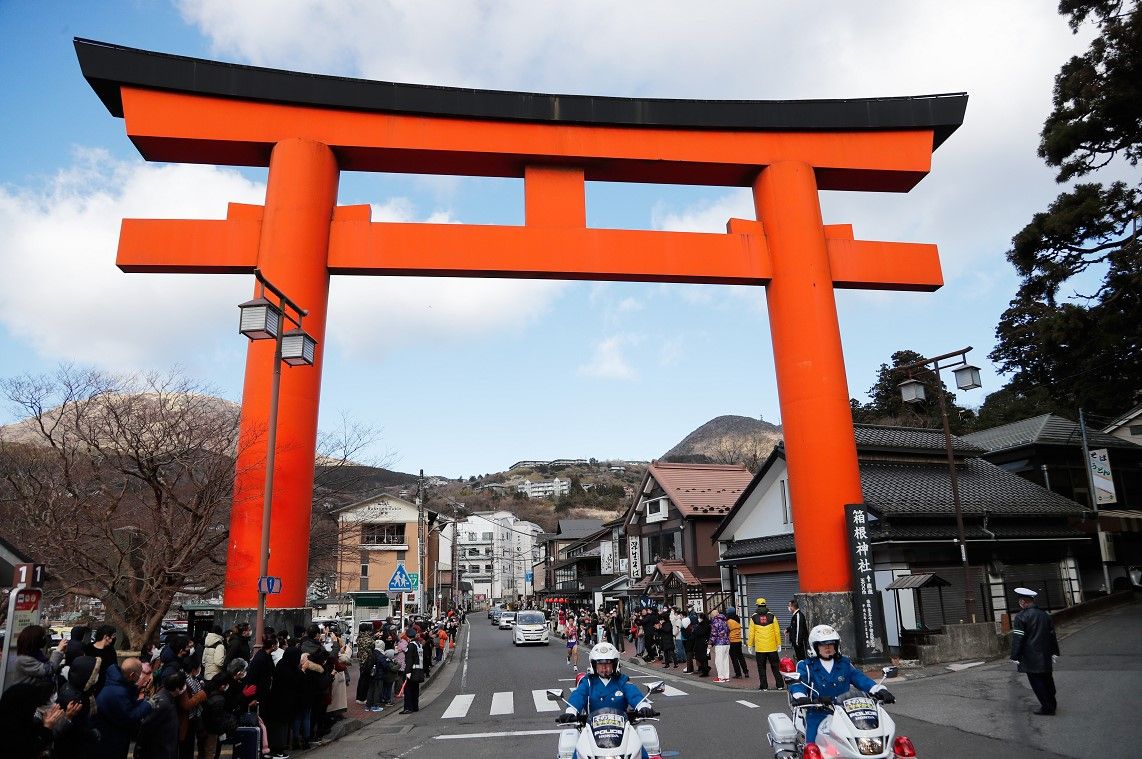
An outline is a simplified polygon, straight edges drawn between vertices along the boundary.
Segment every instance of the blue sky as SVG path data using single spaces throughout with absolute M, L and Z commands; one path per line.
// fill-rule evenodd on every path
M 334 2 L 0 2 L 0 75 L 5 97 L 0 136 L 0 375 L 49 372 L 61 361 L 127 372 L 175 365 L 238 401 L 246 342 L 235 331 L 236 305 L 250 295 L 250 277 L 124 274 L 113 266 L 119 221 L 122 217 L 223 218 L 227 201 L 262 203 L 265 171 L 144 163 L 80 75 L 71 44 L 75 36 L 166 52 L 317 73 L 479 88 L 646 97 L 773 99 L 891 96 L 968 91 L 966 124 L 934 154 L 933 173 L 908 195 L 822 193 L 825 223 L 853 223 L 858 238 L 938 243 L 947 285 L 936 293 L 837 292 L 850 392 L 862 400 L 879 364 L 901 347 L 932 355 L 971 345 L 986 387 L 959 399 L 972 406 L 1003 383 L 987 361 L 997 321 L 1018 282 L 1003 255 L 1012 236 L 1059 191 L 1035 152 L 1057 67 L 1090 39 L 1072 34 L 1051 3 L 781 2 L 388 2 L 353 0 Z M 501 470 L 517 460 L 567 457 L 652 459 L 714 415 L 739 414 L 780 422 L 763 288 L 682 285 L 425 279 L 334 278 L 326 346 L 321 425 L 336 427 L 342 413 L 381 432 L 370 459 L 401 469 L 459 477 Z M 339 203 L 372 203 L 374 219 L 521 224 L 522 180 L 343 174 Z M 751 217 L 751 198 L 745 189 L 590 184 L 587 223 L 605 227 L 721 231 L 729 217 Z

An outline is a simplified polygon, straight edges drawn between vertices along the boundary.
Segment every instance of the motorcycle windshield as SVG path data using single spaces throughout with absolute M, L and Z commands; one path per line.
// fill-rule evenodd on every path
M 592 712 L 589 722 L 596 746 L 602 749 L 611 749 L 621 747 L 627 721 L 624 711 L 611 708 L 605 708 Z
M 875 701 L 862 693 L 858 695 L 847 696 L 841 703 L 842 708 L 857 730 L 871 730 L 879 728 L 879 718 Z

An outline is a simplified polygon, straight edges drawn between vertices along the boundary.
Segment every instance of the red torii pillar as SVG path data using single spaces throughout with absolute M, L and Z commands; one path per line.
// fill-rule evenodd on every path
M 269 600 L 278 608 L 304 605 L 321 360 L 330 274 L 502 277 L 753 284 L 766 285 L 795 528 L 800 585 L 807 593 L 850 590 L 843 506 L 862 499 L 833 288 L 935 290 L 943 284 L 935 245 L 857 241 L 848 225 L 823 225 L 818 190 L 907 191 L 929 171 L 931 151 L 963 121 L 965 95 L 837 101 L 711 102 L 553 96 L 397 85 L 229 65 L 76 40 L 82 71 L 113 115 L 125 117 L 127 133 L 147 160 L 270 166 L 265 207 L 231 204 L 226 221 L 123 220 L 117 263 L 123 271 L 246 273 L 259 269 L 308 312 L 305 328 L 320 342 L 314 368 L 283 371 L 270 574 L 283 577 L 284 592 Z M 525 178 L 525 226 L 371 223 L 368 206 L 335 207 L 339 170 L 389 171 Z M 727 235 L 586 228 L 584 186 L 586 180 L 753 186 L 757 221 L 730 220 Z M 239 453 L 224 602 L 229 609 L 255 606 L 265 450 L 255 444 Z M 256 441 L 267 423 L 272 347 L 254 342 L 249 345 L 242 411 L 243 439 Z

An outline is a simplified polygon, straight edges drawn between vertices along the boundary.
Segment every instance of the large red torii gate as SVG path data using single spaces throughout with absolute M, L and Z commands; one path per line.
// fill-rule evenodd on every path
M 932 151 L 962 123 L 967 95 L 823 101 L 682 101 L 551 95 L 406 85 L 303 74 L 182 57 L 75 39 L 83 74 L 146 160 L 269 167 L 265 206 L 230 204 L 226 220 L 123 220 L 117 263 L 126 272 L 263 273 L 309 313 L 304 326 L 319 343 L 313 370 L 295 369 L 282 375 L 270 574 L 283 577 L 284 591 L 272 604 L 284 608 L 304 606 L 320 381 L 330 274 L 500 277 L 749 284 L 766 286 L 798 554 L 813 559 L 798 564 L 801 589 L 810 593 L 850 589 L 843 505 L 862 498 L 833 288 L 934 290 L 943 285 L 936 245 L 856 241 L 850 225 L 823 225 L 818 190 L 908 191 L 929 172 Z M 336 206 L 340 170 L 518 177 L 525 180 L 524 226 L 371 223 L 369 206 Z M 730 219 L 726 235 L 586 228 L 584 182 L 588 180 L 752 187 L 757 221 Z M 256 607 L 265 451 L 256 443 L 240 452 L 223 604 L 230 609 Z M 254 341 L 248 347 L 241 424 L 248 441 L 267 426 L 273 345 Z

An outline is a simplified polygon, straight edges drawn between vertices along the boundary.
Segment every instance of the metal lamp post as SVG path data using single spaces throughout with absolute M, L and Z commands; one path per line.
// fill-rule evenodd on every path
M 255 646 L 260 646 L 264 635 L 269 553 L 269 545 L 281 369 L 282 362 L 292 366 L 313 365 L 317 341 L 303 331 L 301 322 L 307 311 L 299 307 L 264 277 L 259 269 L 255 273 L 259 288 L 257 297 L 240 305 L 240 333 L 252 340 L 275 339 L 275 353 L 272 379 L 267 440 L 262 518 L 258 603 L 255 631 Z M 283 319 L 297 326 L 287 332 L 283 331 Z M 265 298 L 267 290 L 278 299 L 276 304 Z M 290 316 L 289 311 L 293 312 L 297 316 Z
M 969 346 L 963 349 L 931 358 L 924 358 L 912 363 L 896 367 L 897 371 L 909 371 L 909 378 L 899 384 L 903 400 L 910 403 L 917 403 L 925 400 L 925 392 L 923 383 L 911 377 L 911 370 L 931 367 L 939 384 L 939 372 L 943 369 L 953 369 L 958 388 L 964 391 L 981 387 L 979 368 L 967 363 L 966 354 L 973 348 Z M 961 503 L 948 414 L 941 382 L 936 390 L 942 421 L 960 554 L 965 578 L 965 611 L 968 621 L 975 622 L 975 601 L 967 555 Z

